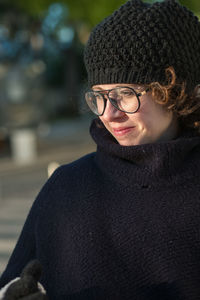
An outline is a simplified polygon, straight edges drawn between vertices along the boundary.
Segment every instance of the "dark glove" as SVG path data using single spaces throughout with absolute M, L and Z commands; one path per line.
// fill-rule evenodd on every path
M 19 300 L 17 299 L 24 300 L 47 300 L 48 298 L 45 291 L 42 286 L 38 282 L 42 272 L 42 267 L 38 260 L 34 260 L 27 264 L 23 270 L 21 274 L 20 278 L 17 279 L 12 281 L 5 287 L 1 290 L 5 289 L 5 291 L 0 299 L 5 300 Z

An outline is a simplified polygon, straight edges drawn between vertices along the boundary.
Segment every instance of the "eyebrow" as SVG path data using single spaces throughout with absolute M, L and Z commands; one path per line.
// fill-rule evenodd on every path
M 141 86 L 137 87 L 135 87 L 131 85 L 132 86 L 124 85 L 118 85 L 120 86 L 116 86 L 113 88 L 122 87 L 128 87 L 132 88 L 136 90 L 141 88 Z M 93 91 L 107 91 L 107 89 L 104 89 L 98 86 L 96 87 L 95 88 L 95 89 L 92 88 Z M 109 88 L 108 90 L 110 90 Z
M 92 88 L 93 90 L 98 91 L 106 91 L 111 89 L 104 89 L 100 87 L 96 86 L 98 87 L 93 88 L 95 89 Z M 116 86 L 113 88 L 119 87 L 121 86 Z
M 99 87 L 94 87 L 96 88 L 91 88 L 91 90 L 95 91 L 102 90 L 103 90 L 103 89 Z

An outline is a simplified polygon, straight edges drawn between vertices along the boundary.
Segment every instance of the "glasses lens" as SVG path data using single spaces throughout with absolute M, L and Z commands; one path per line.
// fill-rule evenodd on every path
M 117 108 L 125 112 L 129 113 L 133 113 L 137 111 L 139 107 L 139 103 L 136 92 L 135 93 L 134 89 L 127 87 L 119 87 L 114 89 L 109 92 L 109 98 L 113 105 Z
M 104 101 L 103 97 L 100 93 L 93 91 L 90 91 L 85 94 L 86 101 L 88 105 L 92 111 L 93 112 L 97 115 L 102 115 L 104 111 Z

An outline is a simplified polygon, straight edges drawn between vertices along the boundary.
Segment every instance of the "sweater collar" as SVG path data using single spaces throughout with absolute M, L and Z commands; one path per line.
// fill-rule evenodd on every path
M 148 187 L 162 185 L 180 184 L 197 177 L 200 170 L 200 136 L 193 131 L 183 132 L 178 138 L 169 141 L 133 146 L 120 146 L 117 142 L 103 125 L 99 126 L 96 118 L 92 123 L 90 129 L 91 135 L 97 145 L 97 149 L 96 162 L 104 174 L 124 185 L 125 184 L 143 187 Z

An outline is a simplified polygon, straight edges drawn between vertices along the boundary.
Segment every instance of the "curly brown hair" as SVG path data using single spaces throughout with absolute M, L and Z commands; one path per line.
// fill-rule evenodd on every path
M 164 106 L 168 110 L 173 111 L 177 117 L 181 127 L 184 128 L 192 128 L 196 130 L 200 133 L 200 85 L 196 86 L 194 90 L 190 92 L 187 91 L 186 86 L 186 82 L 179 83 L 176 76 L 175 71 L 173 67 L 168 67 L 166 70 L 167 85 L 163 85 L 158 82 L 154 82 L 149 84 L 148 86 L 151 90 L 154 101 Z

